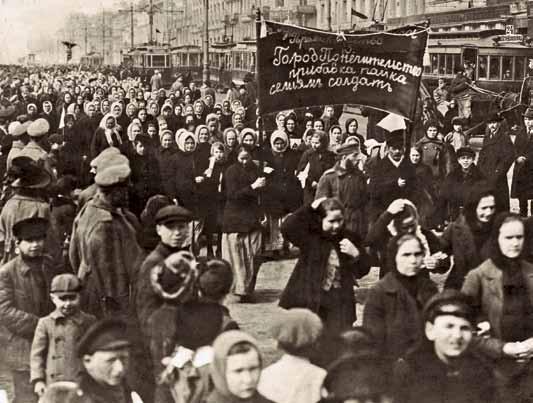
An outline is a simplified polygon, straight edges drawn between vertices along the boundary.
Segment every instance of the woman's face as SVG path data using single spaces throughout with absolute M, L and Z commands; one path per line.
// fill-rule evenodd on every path
M 396 254 L 395 261 L 398 272 L 403 275 L 409 277 L 415 276 L 419 272 L 422 267 L 424 255 L 420 242 L 416 239 L 409 239 L 401 244 Z
M 356 120 L 355 120 L 351 122 L 348 127 L 348 133 L 351 134 L 356 134 L 358 129 L 358 124 Z
M 279 130 L 283 130 L 284 129 L 285 117 L 284 115 L 279 115 L 276 120 L 277 126 L 277 127 Z
M 235 125 L 242 124 L 243 118 L 242 120 L 242 116 L 240 114 L 236 114 L 235 113 L 234 118 Z
M 137 136 L 141 134 L 141 128 L 138 126 L 133 126 L 132 130 L 131 131 L 131 135 L 132 137 L 133 138 L 129 139 L 133 141 Z
M 174 112 L 175 116 L 181 116 L 182 114 L 182 110 L 181 105 L 180 107 L 179 105 L 174 108 Z
M 237 137 L 235 132 L 231 131 L 226 134 L 226 143 L 228 147 L 234 147 L 237 141 Z
M 150 125 L 147 129 L 147 134 L 151 137 L 153 138 L 157 133 L 157 129 L 152 125 Z
M 171 147 L 172 143 L 172 136 L 169 134 L 167 134 L 163 136 L 161 140 L 161 144 L 164 149 L 167 149 Z
M 337 144 L 341 144 L 342 142 L 342 132 L 340 128 L 337 127 L 333 129 L 331 133 L 332 135 L 332 140 Z
M 121 109 L 119 105 L 115 105 L 113 108 L 112 112 L 114 116 L 119 117 L 121 114 Z
M 283 152 L 286 146 L 286 142 L 283 139 L 279 138 L 273 142 L 273 145 L 274 151 L 279 152 Z
M 312 136 L 310 142 L 311 148 L 314 150 L 319 150 L 321 146 L 321 141 L 319 137 L 317 136 Z
M 193 109 L 192 105 L 187 105 L 184 109 L 184 113 L 187 115 L 192 115 L 194 112 L 194 107 Z
M 215 162 L 219 162 L 223 160 L 225 156 L 223 149 L 217 148 L 213 150 L 213 155 Z
M 111 129 L 115 126 L 115 122 L 114 118 L 110 117 L 106 120 L 106 128 Z
M 308 129 L 312 129 L 313 127 L 313 121 L 310 120 L 306 122 L 306 127 L 304 128 Z
M 476 215 L 479 222 L 484 223 L 489 223 L 492 219 L 495 213 L 495 197 L 491 195 L 487 195 L 489 196 L 482 197 L 478 203 L 476 210 Z
M 243 166 L 249 164 L 251 161 L 251 156 L 249 152 L 244 150 L 241 150 L 237 157 L 237 161 Z
M 427 137 L 430 139 L 434 139 L 436 138 L 438 133 L 438 129 L 436 127 L 432 126 L 429 126 L 427 130 Z
M 420 162 L 421 156 L 418 150 L 414 148 L 411 148 L 410 157 L 411 162 L 416 165 L 417 164 Z
M 498 243 L 501 253 L 506 257 L 512 259 L 518 258 L 521 254 L 524 244 L 524 224 L 518 220 L 514 220 L 503 224 L 500 228 L 498 239 Z
M 323 131 L 324 130 L 324 126 L 322 122 L 318 120 L 313 123 L 313 127 L 315 130 L 319 130 Z
M 145 152 L 145 148 L 143 144 L 141 142 L 137 142 L 135 146 L 135 151 L 136 149 L 137 154 L 143 156 Z
M 77 103 L 81 105 L 82 105 L 84 101 L 83 96 L 79 95 L 77 97 Z
M 126 109 L 126 113 L 128 117 L 132 117 L 134 115 L 135 111 L 135 107 L 133 105 L 129 105 Z
M 101 107 L 103 115 L 109 112 L 110 110 L 110 106 L 109 101 L 102 101 Z
M 89 117 L 93 117 L 95 115 L 96 109 L 94 105 L 89 105 L 87 108 L 87 114 Z
M 192 138 L 193 137 L 190 137 L 186 139 L 184 143 L 184 151 L 186 152 L 190 152 L 194 151 L 195 142 L 194 141 Z
M 344 216 L 342 210 L 330 210 L 322 220 L 322 231 L 327 234 L 333 236 L 337 235 L 340 232 L 344 225 Z
M 191 96 L 190 94 L 186 94 L 184 97 L 184 103 L 186 104 L 190 104 L 192 99 L 191 100 Z
M 50 113 L 52 109 L 52 104 L 48 102 L 47 102 L 43 104 L 43 111 L 46 113 Z
M 199 143 L 207 143 L 209 139 L 209 132 L 207 128 L 202 128 L 199 133 L 198 135 L 198 139 Z
M 292 133 L 294 131 L 295 127 L 295 121 L 292 119 L 287 119 L 286 122 L 286 129 L 287 131 Z
M 70 103 L 72 102 L 72 98 L 71 94 L 67 92 L 66 94 L 65 92 L 64 101 L 66 103 Z
M 147 111 L 145 109 L 141 109 L 143 110 L 140 110 L 138 114 L 138 118 L 143 122 L 146 121 L 147 117 Z
M 149 108 L 152 115 L 154 115 L 154 116 L 158 114 L 158 105 L 155 103 L 151 103 Z
M 198 115 L 202 114 L 203 110 L 203 107 L 201 103 L 197 102 L 194 105 L 194 113 Z
M 250 134 L 246 134 L 243 138 L 242 141 L 243 145 L 245 145 L 249 147 L 253 147 L 255 145 L 255 141 L 254 137 Z

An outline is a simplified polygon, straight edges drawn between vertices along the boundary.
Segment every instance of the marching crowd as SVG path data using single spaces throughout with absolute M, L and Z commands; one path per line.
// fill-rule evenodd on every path
M 368 119 L 367 133 L 360 133 L 358 120 L 350 117 L 340 126 L 342 107 L 330 106 L 294 109 L 258 119 L 254 76 L 231 88 L 221 104 L 208 84 L 200 88 L 180 75 L 168 91 L 156 73 L 147 84 L 137 77 L 62 68 L 0 66 L 0 171 L 3 178 L 0 218 L 0 335 L 0 369 L 11 376 L 4 386 L 14 402 L 120 402 L 241 403 L 392 402 L 532 402 L 533 394 L 533 262 L 528 211 L 533 194 L 533 108 L 519 116 L 489 115 L 480 152 L 469 147 L 468 116 L 453 116 L 453 101 L 445 114 L 430 113 L 431 102 L 425 100 L 409 132 L 380 128 L 381 112 L 367 108 L 360 110 Z M 241 330 L 224 303 L 252 303 L 260 264 L 287 256 L 297 248 L 299 257 L 278 303 L 283 309 L 271 324 L 271 335 L 283 352 L 282 359 L 263 369 L 258 342 Z M 376 265 L 381 279 L 365 294 L 362 325 L 356 326 L 354 286 Z M 509 197 L 518 198 L 520 214 L 510 212 Z M 444 285 L 435 283 L 436 274 L 445 277 Z

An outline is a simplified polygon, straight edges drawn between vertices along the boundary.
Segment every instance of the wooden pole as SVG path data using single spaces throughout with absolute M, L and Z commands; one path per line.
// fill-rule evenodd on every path
M 260 79 L 261 79 L 259 62 L 260 58 L 259 57 L 261 50 L 259 45 L 259 41 L 261 36 L 261 11 L 259 7 L 256 10 L 256 17 L 255 22 L 256 26 L 256 49 L 255 72 L 255 76 L 257 99 L 257 116 L 258 120 L 257 123 L 257 127 L 259 134 L 259 143 L 262 148 L 263 145 L 263 127 L 262 110 L 260 102 L 261 96 Z

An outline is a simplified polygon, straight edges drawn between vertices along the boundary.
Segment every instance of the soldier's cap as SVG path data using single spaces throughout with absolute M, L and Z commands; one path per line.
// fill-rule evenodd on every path
M 389 132 L 385 132 L 385 138 L 387 145 L 387 146 L 391 147 L 400 148 L 404 147 L 404 131 L 402 130 L 394 130 L 396 131 Z
M 90 162 L 90 166 L 95 168 L 99 168 L 98 167 L 101 161 L 105 161 L 112 157 L 113 156 L 122 155 L 119 149 L 115 147 L 109 147 L 105 149 L 97 156 Z
M 49 226 L 49 222 L 47 219 L 39 217 L 31 217 L 20 220 L 14 224 L 12 230 L 13 234 L 16 238 L 20 240 L 41 239 L 45 239 Z
M 99 351 L 114 351 L 121 350 L 130 346 L 131 343 L 128 337 L 127 323 L 123 320 L 112 318 L 106 318 L 95 323 L 87 330 L 78 343 L 77 350 L 78 357 L 82 357 L 85 355 L 91 355 Z
M 103 169 L 99 167 L 97 169 L 97 173 L 95 177 L 95 182 L 98 186 L 103 187 L 108 187 L 120 184 L 121 183 L 125 183 L 128 179 L 131 173 L 131 169 L 129 164 L 121 164 L 119 165 L 115 165 L 109 166 Z
M 47 120 L 43 118 L 39 118 L 32 122 L 29 126 L 27 130 L 28 135 L 31 137 L 38 137 L 46 135 L 50 129 L 50 126 Z
M 16 188 L 20 188 L 39 189 L 47 187 L 51 183 L 52 179 L 51 175 L 43 168 L 30 158 L 25 156 L 20 156 L 13 159 L 12 164 L 9 170 L 8 174 L 16 179 L 12 182 L 11 187 Z
M 524 118 L 533 119 L 533 108 L 527 108 L 523 115 Z
M 459 158 L 463 156 L 468 156 L 472 158 L 475 158 L 475 152 L 472 148 L 468 147 L 460 147 L 456 152 L 456 157 Z
M 341 156 L 350 154 L 361 151 L 360 150 L 360 148 L 359 143 L 355 143 L 351 142 L 353 143 L 346 143 L 341 145 L 335 150 L 335 154 L 339 156 Z
M 373 397 L 386 394 L 386 383 L 383 382 L 384 371 L 383 366 L 377 355 L 366 352 L 360 354 L 355 354 L 344 356 L 333 362 L 328 368 L 327 374 L 324 380 L 322 387 L 323 402 L 337 402 L 352 399 L 357 399 L 363 401 L 367 399 L 374 401 Z
M 17 121 L 11 123 L 8 129 L 9 134 L 14 137 L 19 137 L 22 135 L 27 133 L 28 128 L 32 122 L 30 121 L 26 121 L 23 123 L 21 123 Z M 13 127 L 13 131 L 11 131 L 12 126 L 10 126 L 14 123 L 19 123 L 19 124 Z
M 164 225 L 172 223 L 181 222 L 189 222 L 193 220 L 193 214 L 188 210 L 180 206 L 170 205 L 162 208 L 158 211 L 155 217 L 155 221 L 157 225 Z
M 81 282 L 76 275 L 69 273 L 57 275 L 52 280 L 50 292 L 57 294 L 69 294 L 81 292 L 82 286 Z
M 446 315 L 454 316 L 466 319 L 472 324 L 475 319 L 475 310 L 472 308 L 469 297 L 462 293 L 456 290 L 446 289 L 430 298 L 424 307 L 423 313 L 425 322 L 433 322 L 436 317 Z

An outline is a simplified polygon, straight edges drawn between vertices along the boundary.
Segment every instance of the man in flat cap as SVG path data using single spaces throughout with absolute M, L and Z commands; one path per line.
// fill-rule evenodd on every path
M 107 318 L 96 323 L 89 328 L 78 344 L 78 355 L 82 362 L 83 368 L 78 384 L 87 402 L 96 403 L 132 403 L 136 393 L 131 390 L 127 380 L 130 368 L 130 351 L 131 343 L 127 333 L 128 325 L 119 319 Z
M 457 402 L 481 403 L 496 401 L 495 380 L 488 364 L 473 352 L 471 345 L 474 339 L 475 321 L 475 313 L 470 304 L 467 296 L 455 290 L 447 290 L 433 296 L 426 304 L 424 312 L 425 341 L 396 364 L 394 380 L 397 398 L 399 403 L 430 402 L 434 403 Z
M 29 157 L 46 169 L 54 178 L 56 176 L 53 170 L 49 155 L 48 154 L 44 147 L 47 135 L 50 129 L 50 126 L 47 120 L 43 118 L 40 118 L 30 123 L 27 129 L 27 133 L 29 137 L 29 142 L 20 153 L 19 155 Z
M 69 254 L 71 264 L 84 284 L 84 296 L 83 307 L 86 312 L 93 314 L 98 318 L 113 315 L 126 315 L 131 313 L 131 291 L 135 284 L 139 267 L 144 257 L 143 252 L 137 242 L 136 233 L 139 227 L 137 219 L 128 209 L 128 182 L 131 171 L 126 159 L 125 163 L 118 165 L 111 165 L 97 172 L 95 182 L 98 188 L 98 194 L 80 210 L 74 222 Z
M 361 152 L 359 140 L 355 139 L 355 142 L 341 145 L 336 150 L 337 162 L 334 167 L 324 172 L 318 183 L 315 200 L 325 197 L 328 198 L 335 197 L 339 199 L 345 208 L 345 221 L 346 229 L 356 234 L 363 240 L 366 235 L 367 222 L 365 212 L 365 208 L 368 198 L 366 179 L 361 171 L 358 167 L 358 163 L 361 156 Z
M 14 402 L 33 402 L 37 400 L 30 382 L 30 353 L 32 340 L 39 318 L 48 315 L 54 308 L 49 299 L 48 293 L 53 277 L 63 271 L 62 267 L 56 266 L 51 258 L 46 255 L 45 240 L 49 225 L 48 220 L 44 218 L 32 217 L 17 221 L 13 227 L 13 233 L 18 251 L 18 255 L 0 268 L 0 341 L 3 347 L 0 353 L 0 366 L 11 371 L 15 396 Z
M 144 329 L 149 316 L 162 302 L 152 289 L 151 285 L 151 274 L 152 268 L 161 263 L 172 254 L 181 251 L 190 252 L 192 243 L 191 224 L 193 217 L 191 212 L 182 207 L 174 205 L 170 205 L 160 209 L 155 216 L 156 230 L 160 238 L 160 242 L 152 252 L 145 259 L 140 269 L 138 278 L 136 302 L 137 314 L 142 327 Z
M 371 222 L 387 209 L 391 202 L 397 199 L 408 199 L 413 201 L 414 193 L 417 187 L 417 180 L 415 168 L 405 156 L 404 134 L 403 130 L 397 130 L 392 132 L 386 132 L 386 141 L 387 149 L 385 157 L 377 162 L 370 175 L 368 186 L 370 197 L 370 218 Z

